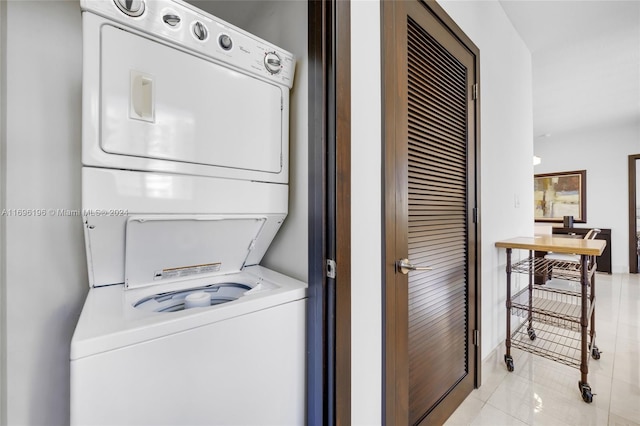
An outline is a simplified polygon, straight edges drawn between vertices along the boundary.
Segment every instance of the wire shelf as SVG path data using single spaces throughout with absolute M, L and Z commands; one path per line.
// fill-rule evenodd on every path
M 530 311 L 529 298 L 529 291 L 528 286 L 521 290 L 512 297 L 511 306 L 511 310 L 513 314 L 528 319 L 530 312 L 533 320 L 551 325 L 576 331 L 580 331 L 580 325 L 582 312 L 581 297 L 581 293 L 568 290 L 537 286 L 532 289 L 532 302 Z M 587 304 L 588 320 L 591 315 L 592 304 L 589 299 L 588 294 Z
M 510 248 L 507 247 L 507 311 L 507 328 L 506 351 L 504 359 L 508 372 L 513 372 L 515 367 L 511 351 L 513 347 L 580 370 L 579 388 L 584 401 L 588 403 L 593 402 L 593 394 L 588 382 L 589 362 L 591 358 L 600 359 L 600 351 L 595 345 L 595 330 L 588 330 L 595 325 L 591 320 L 595 317 L 595 288 L 594 275 L 597 268 L 595 256 L 582 257 L 576 256 L 560 257 L 562 256 L 528 257 L 512 264 Z M 528 285 L 520 290 L 512 288 L 511 273 L 518 273 L 529 275 Z M 545 285 L 552 278 L 560 281 Z M 529 250 L 530 256 L 534 250 Z
M 528 274 L 531 270 L 536 275 L 545 276 L 549 275 L 555 278 L 581 282 L 581 268 L 580 263 L 550 259 L 546 259 L 542 257 L 529 257 L 512 264 L 512 272 Z M 596 261 L 591 261 L 587 273 L 588 280 L 590 280 L 597 267 Z
M 532 326 L 535 333 L 535 339 L 531 340 L 528 330 L 528 322 L 524 321 L 512 334 L 511 339 L 511 346 L 572 367 L 579 369 L 581 368 L 581 336 L 579 332 L 557 327 L 551 325 L 538 322 L 534 322 Z M 596 344 L 594 340 L 588 345 L 587 364 L 590 357 L 591 347 Z

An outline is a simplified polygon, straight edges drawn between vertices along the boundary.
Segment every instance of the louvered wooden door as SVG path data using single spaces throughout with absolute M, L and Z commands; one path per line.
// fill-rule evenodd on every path
M 394 134 L 395 235 L 392 252 L 396 261 L 407 257 L 410 265 L 432 269 L 411 271 L 404 275 L 396 265 L 394 281 L 396 350 L 395 359 L 396 407 L 399 415 L 406 409 L 407 424 L 429 424 L 442 422 L 474 387 L 476 354 L 474 335 L 476 324 L 476 242 L 475 115 L 475 57 L 424 4 L 417 1 L 394 2 L 396 45 L 401 51 L 396 53 L 396 84 L 400 91 L 395 99 Z M 394 424 L 404 417 L 395 417 Z

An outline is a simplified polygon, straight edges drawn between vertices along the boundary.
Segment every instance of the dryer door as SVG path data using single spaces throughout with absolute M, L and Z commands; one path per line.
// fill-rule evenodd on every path
M 170 46 L 105 24 L 101 29 L 100 92 L 100 115 L 99 146 L 106 153 L 153 160 L 147 163 L 153 167 L 154 159 L 174 164 L 161 166 L 161 170 L 191 173 L 189 165 L 213 167 L 224 171 L 213 175 L 223 175 L 225 171 L 254 171 L 277 174 L 283 170 L 283 141 L 286 142 L 288 121 L 283 119 L 283 103 L 288 103 L 288 90 L 272 83 L 255 78 Z M 127 161 L 123 156 L 119 161 Z

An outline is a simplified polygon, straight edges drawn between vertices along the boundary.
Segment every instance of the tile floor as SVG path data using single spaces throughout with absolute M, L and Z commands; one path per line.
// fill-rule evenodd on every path
M 640 426 L 640 274 L 596 274 L 596 343 L 602 353 L 600 360 L 590 359 L 588 381 L 594 394 L 592 404 L 583 403 L 578 387 L 580 370 L 512 348 L 515 367 L 515 372 L 508 373 L 503 360 L 504 345 L 500 345 L 483 363 L 482 376 L 482 386 L 471 393 L 444 425 L 450 426 L 463 425 L 612 425 Z M 563 285 L 552 280 L 546 285 Z

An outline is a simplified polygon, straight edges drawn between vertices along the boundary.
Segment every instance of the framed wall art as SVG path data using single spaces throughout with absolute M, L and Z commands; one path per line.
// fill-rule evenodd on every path
M 536 222 L 563 222 L 564 216 L 573 216 L 573 222 L 582 223 L 586 223 L 586 170 L 541 174 L 534 175 L 534 218 Z

